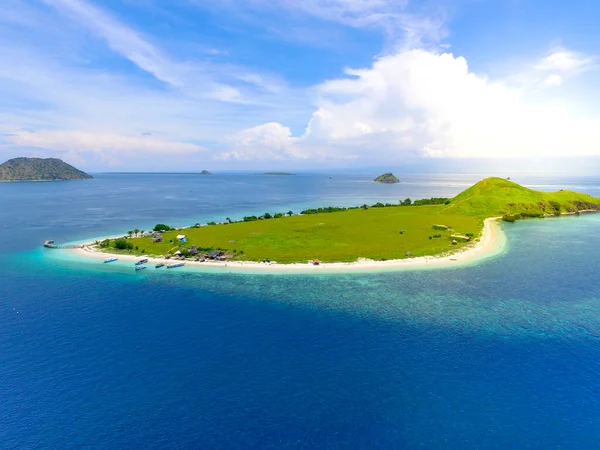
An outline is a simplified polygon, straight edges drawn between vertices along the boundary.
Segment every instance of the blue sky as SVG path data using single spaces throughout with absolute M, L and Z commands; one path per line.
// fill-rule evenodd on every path
M 446 1 L 372 0 L 94 0 L 3 0 L 0 28 L 0 160 L 18 156 L 56 156 L 88 170 L 233 170 L 283 168 L 353 168 L 401 165 L 407 161 L 420 166 L 431 160 L 540 160 L 579 156 L 596 158 L 600 151 L 600 86 L 598 82 L 598 47 L 600 32 L 595 22 L 600 13 L 598 1 L 578 0 L 576 6 L 553 0 L 452 0 Z

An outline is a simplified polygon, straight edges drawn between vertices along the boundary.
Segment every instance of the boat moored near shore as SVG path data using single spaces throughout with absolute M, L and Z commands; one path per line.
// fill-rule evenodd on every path
M 116 257 L 109 257 L 104 260 L 104 263 L 109 263 L 117 261 L 119 259 Z
M 177 262 L 179 263 L 174 263 L 167 265 L 168 270 L 169 269 L 176 268 L 180 267 L 185 266 L 185 262 Z
M 140 260 L 134 263 L 136 264 L 134 265 L 138 266 L 148 263 L 148 259 L 146 258 Z

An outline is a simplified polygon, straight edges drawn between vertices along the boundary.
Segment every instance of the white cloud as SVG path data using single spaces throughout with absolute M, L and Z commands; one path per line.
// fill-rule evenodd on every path
M 344 78 L 328 81 L 316 87 L 319 97 L 317 110 L 313 114 L 305 134 L 290 144 L 302 148 L 305 154 L 313 155 L 326 147 L 330 156 L 359 155 L 366 161 L 387 158 L 401 159 L 407 156 L 446 157 L 512 157 L 533 156 L 600 155 L 600 119 L 582 119 L 565 105 L 555 104 L 550 97 L 545 102 L 531 103 L 525 91 L 471 72 L 465 59 L 448 53 L 441 54 L 415 49 L 380 58 L 370 68 L 355 70 L 348 69 Z M 557 79 L 551 78 L 550 83 L 558 83 Z
M 100 37 L 105 40 L 112 49 L 126 57 L 140 68 L 152 74 L 158 79 L 174 86 L 179 86 L 183 84 L 182 75 L 182 68 L 178 67 L 151 44 L 137 33 L 119 22 L 99 8 L 83 0 L 41 0 L 46 4 L 57 9 L 79 23 L 90 29 Z
M 188 143 L 166 140 L 149 135 L 135 136 L 110 133 L 90 132 L 74 130 L 64 131 L 45 130 L 34 132 L 23 130 L 18 130 L 5 138 L 5 141 L 18 146 L 42 148 L 70 152 L 113 152 L 117 155 L 125 153 L 132 153 L 138 155 L 167 155 L 193 153 L 205 150 L 200 146 Z
M 595 60 L 580 53 L 564 49 L 560 49 L 550 53 L 539 62 L 535 67 L 538 70 L 565 73 L 575 73 L 590 67 Z
M 291 88 L 276 75 L 231 64 L 214 62 L 226 59 L 223 51 L 220 58 L 209 56 L 202 60 L 209 46 L 196 45 L 189 60 L 178 53 L 179 58 L 169 55 L 157 44 L 118 20 L 96 5 L 82 0 L 47 1 L 49 8 L 18 0 L 7 0 L 9 13 L 0 17 L 0 96 L 3 100 L 0 106 L 0 124 L 7 126 L 9 134 L 18 129 L 38 131 L 29 135 L 17 133 L 9 144 L 3 143 L 0 154 L 19 154 L 19 149 L 28 154 L 67 152 L 72 156 L 98 162 L 94 155 L 102 155 L 101 161 L 117 162 L 115 155 L 142 154 L 166 155 L 153 159 L 154 164 L 176 165 L 177 161 L 167 155 L 179 155 L 205 147 L 211 152 L 222 147 L 223 136 L 230 135 L 242 127 L 249 128 L 262 118 L 276 116 L 285 121 L 298 113 L 306 95 L 300 88 Z M 112 55 L 106 59 L 107 46 L 109 51 L 125 57 L 163 83 L 158 83 L 122 64 L 113 64 Z M 146 167 L 147 160 L 130 159 L 128 167 Z M 150 131 L 152 136 L 141 136 Z
M 290 128 L 275 122 L 271 122 L 244 130 L 236 136 L 236 141 L 230 150 L 221 154 L 220 159 L 248 160 L 255 159 L 268 159 L 272 160 L 289 159 L 302 159 L 306 157 L 294 144 L 298 142 L 300 138 L 293 138 Z
M 544 81 L 544 85 L 547 87 L 552 87 L 561 86 L 563 82 L 563 77 L 557 74 L 550 74 Z
M 573 77 L 585 71 L 593 69 L 595 65 L 595 59 L 577 52 L 566 49 L 557 49 L 550 53 L 534 66 L 535 71 L 541 72 L 549 75 L 544 75 L 543 84 L 546 87 L 557 87 L 563 85 L 565 79 Z
M 0 28 L 0 98 L 0 123 L 11 125 L 9 130 L 22 129 L 2 141 L 34 151 L 52 149 L 75 155 L 99 155 L 106 160 L 117 161 L 121 155 L 158 155 L 157 164 L 170 160 L 169 155 L 181 155 L 186 161 L 205 146 L 220 152 L 219 158 L 234 160 L 293 160 L 354 159 L 370 164 L 413 156 L 440 157 L 600 154 L 600 120 L 580 118 L 567 103 L 558 104 L 555 96 L 568 90 L 568 79 L 595 67 L 595 57 L 559 48 L 534 63 L 529 62 L 519 87 L 472 72 L 464 58 L 428 50 L 424 42 L 438 43 L 444 32 L 443 15 L 419 15 L 406 1 L 382 0 L 280 0 L 222 0 L 234 4 L 247 11 L 265 13 L 265 22 L 277 18 L 277 26 L 299 25 L 305 35 L 318 28 L 347 32 L 344 27 L 332 26 L 332 22 L 355 28 L 378 28 L 386 32 L 394 50 L 368 67 L 346 70 L 342 76 L 305 89 L 298 75 L 295 89 L 279 76 L 225 63 L 227 54 L 206 43 L 195 43 L 188 59 L 180 48 L 169 53 L 157 41 L 116 18 L 96 0 L 39 0 L 51 8 L 40 8 L 38 3 L 8 0 L 9 12 L 0 18 L 10 26 Z M 106 57 L 106 48 L 124 58 L 161 83 Z M 290 127 L 300 125 L 307 128 L 293 136 Z M 538 89 L 563 85 L 562 89 Z M 306 100 L 313 94 L 313 105 Z
M 272 75 L 252 72 L 245 68 L 229 64 L 219 64 L 209 61 L 182 61 L 172 58 L 135 29 L 123 23 L 104 10 L 85 0 L 41 0 L 45 3 L 54 8 L 77 24 L 82 26 L 104 41 L 115 52 L 123 56 L 142 70 L 151 74 L 157 79 L 195 98 L 201 97 L 236 103 L 251 103 L 264 101 L 261 97 L 267 93 L 280 92 L 283 82 Z M 226 51 L 210 48 L 207 53 L 213 55 L 227 55 Z M 257 93 L 251 88 L 259 88 Z
M 274 2 L 270 0 L 223 0 L 218 6 L 229 6 L 232 11 L 259 9 L 259 11 L 276 12 L 283 14 L 281 19 L 288 30 L 290 16 L 297 20 L 304 15 L 313 18 L 354 28 L 377 28 L 384 31 L 391 42 L 391 47 L 396 49 L 399 44 L 404 48 L 412 48 L 430 42 L 436 44 L 448 34 L 445 29 L 446 15 L 441 7 L 429 8 L 426 14 L 423 10 L 428 5 L 419 5 L 419 10 L 408 0 L 281 0 Z M 196 3 L 205 6 L 203 2 L 196 0 Z

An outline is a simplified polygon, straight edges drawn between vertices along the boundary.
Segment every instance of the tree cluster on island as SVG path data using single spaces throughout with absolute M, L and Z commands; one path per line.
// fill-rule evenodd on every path
M 364 204 L 360 206 L 346 207 L 331 207 L 333 206 L 307 209 L 302 211 L 301 214 L 315 214 L 339 212 L 344 211 L 358 209 L 380 208 L 391 207 L 419 206 L 432 205 L 449 204 L 451 199 L 442 197 L 438 198 L 420 199 L 413 202 L 409 198 L 400 201 L 396 204 L 379 202 L 372 205 L 368 205 Z

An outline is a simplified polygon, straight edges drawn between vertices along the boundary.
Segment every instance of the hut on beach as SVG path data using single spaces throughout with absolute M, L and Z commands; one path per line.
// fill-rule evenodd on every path
M 216 260 L 221 258 L 224 256 L 224 252 L 219 250 L 211 250 L 207 255 L 208 258 L 214 260 Z
M 177 235 L 176 238 L 179 242 L 183 244 L 187 242 L 187 238 L 186 235 Z
M 312 264 L 316 266 L 321 264 L 321 261 L 318 259 L 314 259 L 313 261 L 312 259 Z

